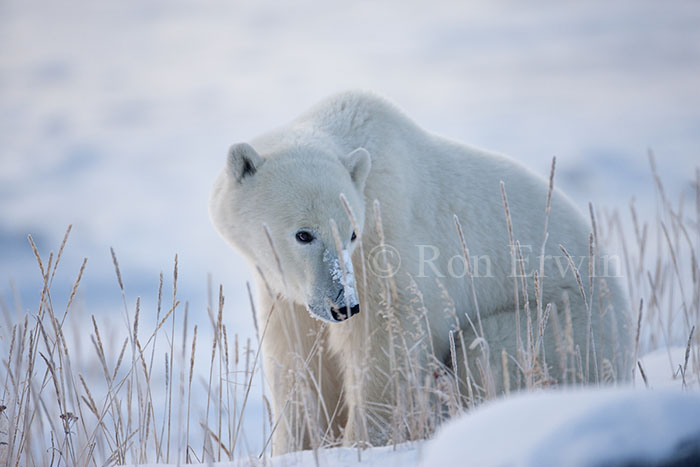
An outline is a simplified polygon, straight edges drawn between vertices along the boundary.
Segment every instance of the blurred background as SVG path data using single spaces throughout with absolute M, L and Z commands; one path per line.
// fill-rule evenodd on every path
M 226 297 L 225 322 L 240 335 L 254 336 L 246 289 L 248 267 L 220 239 L 210 224 L 207 211 L 208 192 L 231 143 L 245 140 L 286 122 L 326 95 L 350 88 L 369 88 L 389 97 L 426 129 L 487 149 L 511 155 L 542 175 L 548 174 L 552 156 L 559 158 L 556 185 L 565 190 L 584 211 L 589 200 L 600 206 L 624 209 L 633 197 L 642 214 L 654 211 L 654 194 L 646 151 L 654 149 L 660 170 L 673 199 L 691 190 L 700 154 L 700 7 L 696 1 L 475 2 L 423 1 L 355 2 L 125 1 L 118 2 L 0 0 L 0 296 L 23 309 L 36 312 L 42 281 L 26 236 L 31 232 L 42 256 L 56 250 L 69 223 L 74 227 L 54 284 L 55 294 L 68 294 L 83 257 L 89 258 L 81 289 L 80 301 L 87 313 L 102 314 L 120 310 L 121 298 L 109 250 L 113 246 L 119 260 L 130 306 L 141 295 L 144 309 L 152 314 L 161 270 L 170 282 L 174 255 L 179 254 L 179 296 L 188 301 L 192 318 L 206 322 L 207 278 L 211 273 L 213 287 L 222 282 Z

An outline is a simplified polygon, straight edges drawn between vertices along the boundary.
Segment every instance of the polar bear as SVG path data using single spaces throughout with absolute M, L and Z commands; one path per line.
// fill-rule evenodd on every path
M 591 225 L 562 193 L 512 159 L 455 142 L 422 129 L 394 105 L 373 93 L 353 91 L 333 96 L 285 126 L 246 143 L 232 145 L 225 166 L 212 187 L 210 217 L 223 238 L 249 262 L 256 277 L 259 298 L 257 308 L 265 376 L 270 389 L 274 425 L 273 454 L 314 446 L 323 440 L 341 438 L 347 443 L 381 444 L 414 436 L 415 426 L 400 414 L 440 412 L 440 398 L 428 389 L 451 374 L 462 400 L 476 400 L 512 390 L 543 385 L 626 380 L 630 374 L 628 306 L 617 277 L 615 258 L 604 255 L 592 234 Z M 412 388 L 430 395 L 424 407 L 409 393 Z

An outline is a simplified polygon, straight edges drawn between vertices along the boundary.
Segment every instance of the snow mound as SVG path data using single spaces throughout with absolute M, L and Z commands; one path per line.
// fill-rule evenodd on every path
M 328 467 L 350 467 L 354 466 L 371 467 L 402 467 L 419 465 L 421 442 L 399 444 L 395 448 L 391 446 L 376 447 L 359 451 L 357 449 L 340 447 L 319 449 L 315 453 L 311 450 L 289 453 L 284 455 L 259 459 L 252 457 L 233 461 L 204 464 L 180 464 L 179 467 L 210 465 L 214 467 L 309 467 L 315 466 Z M 148 464 L 140 467 L 176 467 L 177 464 Z
M 513 396 L 486 404 L 473 412 L 445 425 L 425 448 L 424 467 L 452 465 L 456 462 L 482 466 L 562 466 L 639 465 L 700 465 L 700 394 L 665 390 L 660 392 L 629 389 L 559 391 L 547 391 Z
M 304 451 L 276 457 L 268 458 L 265 465 L 274 467 L 311 466 L 317 465 L 330 467 L 335 466 L 341 467 L 358 466 L 393 467 L 414 466 L 418 464 L 420 454 L 419 443 L 398 444 L 395 448 L 391 446 L 377 447 L 361 451 L 358 456 L 358 450 L 351 448 L 336 448 L 322 449 L 318 451 L 318 464 L 315 459 L 313 451 Z

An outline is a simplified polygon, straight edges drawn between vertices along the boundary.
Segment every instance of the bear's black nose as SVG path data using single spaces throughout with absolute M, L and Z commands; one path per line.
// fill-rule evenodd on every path
M 346 306 L 337 309 L 333 307 L 331 309 L 331 313 L 333 317 L 336 321 L 341 322 L 359 313 L 360 309 L 359 304 L 350 308 L 348 315 L 348 307 Z

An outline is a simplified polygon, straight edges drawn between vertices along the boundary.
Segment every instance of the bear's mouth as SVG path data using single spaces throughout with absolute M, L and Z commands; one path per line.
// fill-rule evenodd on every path
M 347 306 L 340 307 L 336 309 L 335 307 L 331 307 L 330 311 L 333 318 L 335 320 L 338 322 L 344 321 L 359 313 L 360 309 L 359 304 L 350 307 L 349 311 Z

